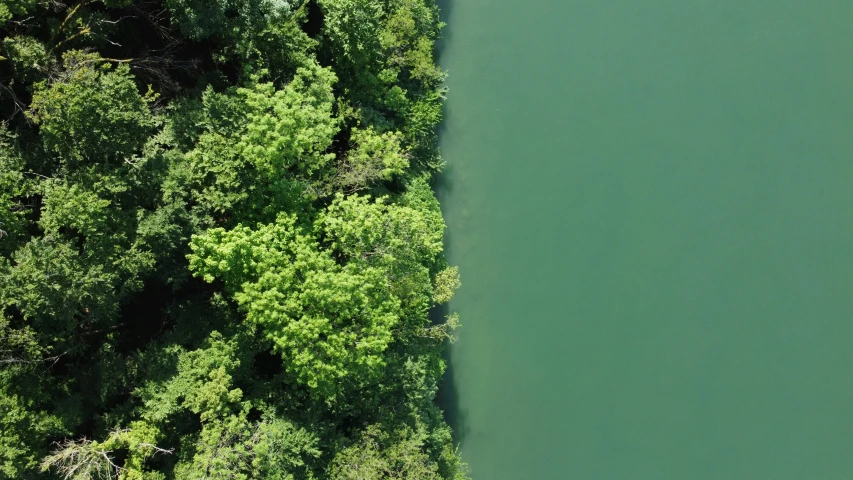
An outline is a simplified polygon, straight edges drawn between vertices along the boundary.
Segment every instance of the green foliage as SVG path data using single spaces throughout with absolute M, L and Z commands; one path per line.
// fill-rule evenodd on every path
M 187 194 L 198 223 L 211 226 L 216 224 L 217 220 L 227 218 L 236 212 L 240 216 L 246 215 L 245 210 L 252 210 L 251 199 L 255 186 L 248 187 L 252 175 L 251 166 L 239 156 L 231 141 L 224 136 L 216 133 L 205 133 L 199 139 L 194 149 L 186 154 L 185 161 L 180 163 L 174 173 L 178 182 L 189 187 Z
M 39 2 L 38 0 L 0 0 L 0 25 L 10 19 L 15 15 L 24 15 L 33 10 L 34 10 Z
M 349 193 L 353 193 L 367 188 L 379 180 L 391 180 L 393 176 L 402 174 L 409 165 L 408 156 L 401 148 L 402 134 L 395 132 L 377 133 L 372 127 L 362 130 L 355 127 L 351 133 L 351 141 L 353 147 L 345 161 L 339 166 L 334 183 Z
M 338 61 L 348 62 L 352 67 L 368 65 L 380 57 L 379 39 L 375 33 L 380 30 L 382 19 L 385 13 L 383 2 L 364 0 L 321 0 L 320 4 L 324 14 L 324 32 Z M 365 68 L 364 73 L 370 75 L 375 75 L 373 68 Z
M 26 325 L 19 328 L 14 328 L 9 321 L 11 320 L 4 315 L 0 320 L 0 363 L 7 364 L 32 364 L 40 362 L 45 355 L 45 351 L 33 329 Z
M 133 4 L 133 0 L 101 0 L 102 3 L 109 8 L 124 8 L 129 6 Z
M 318 439 L 309 432 L 271 414 L 266 414 L 261 422 L 251 423 L 244 414 L 229 415 L 220 422 L 206 424 L 196 445 L 194 458 L 179 463 L 176 468 L 176 476 L 187 480 L 215 478 L 289 480 L 314 478 L 308 466 L 322 454 L 317 448 Z
M 176 227 L 170 223 L 169 207 L 152 212 L 141 210 L 124 210 L 118 203 L 131 187 L 115 175 L 83 175 L 87 182 L 72 182 L 57 179 L 43 180 L 37 190 L 42 196 L 41 217 L 38 224 L 44 233 L 43 237 L 35 238 L 11 256 L 15 263 L 8 274 L 13 283 L 5 290 L 8 303 L 15 306 L 25 318 L 51 331 L 51 335 L 72 332 L 76 327 L 109 326 L 115 319 L 121 298 L 141 288 L 141 278 L 154 268 L 160 255 L 168 255 L 181 231 L 172 232 Z M 154 226 L 158 228 L 157 237 L 150 231 Z
M 257 425 L 256 432 L 253 436 L 254 445 L 252 449 L 255 455 L 252 462 L 252 466 L 257 478 L 276 480 L 289 480 L 299 478 L 309 478 L 313 476 L 308 468 L 310 463 L 315 462 L 322 454 L 318 447 L 319 440 L 315 435 L 303 428 L 299 428 L 284 420 L 269 414 L 265 420 Z
M 90 239 L 99 235 L 107 235 L 103 227 L 109 220 L 109 208 L 112 202 L 106 199 L 100 198 L 97 193 L 86 189 L 80 184 L 70 184 L 61 181 L 51 180 L 41 183 L 41 190 L 44 197 L 44 211 L 39 222 L 41 227 L 47 235 L 58 235 L 61 228 L 66 226 L 75 230 L 78 234 Z
M 437 273 L 434 279 L 434 288 L 433 299 L 438 304 L 448 303 L 454 295 L 456 290 L 461 286 L 458 267 L 449 267 Z
M 363 432 L 358 442 L 338 453 L 331 464 L 329 477 L 333 480 L 405 480 L 409 479 L 436 480 L 442 478 L 439 474 L 437 466 L 424 451 L 423 438 L 409 430 L 404 430 L 394 435 L 389 434 L 376 425 L 372 425 Z
M 242 390 L 233 387 L 233 375 L 240 367 L 242 362 L 235 356 L 242 339 L 238 336 L 226 341 L 220 333 L 214 331 L 200 349 L 187 352 L 178 347 L 169 347 L 164 354 L 177 357 L 177 373 L 165 383 L 152 382 L 138 392 L 145 402 L 144 418 L 153 422 L 163 422 L 179 409 L 185 409 L 197 415 L 203 423 L 239 408 L 239 403 L 243 394 Z
M 405 145 L 412 157 L 414 166 L 422 171 L 436 171 L 442 166 L 434 131 L 441 118 L 441 104 L 443 93 L 439 86 L 445 76 L 434 63 L 432 51 L 442 25 L 438 20 L 437 8 L 431 1 L 413 0 L 386 2 L 367 0 L 320 0 L 325 16 L 323 43 L 335 70 L 343 80 L 344 97 L 354 106 L 362 123 L 382 130 L 397 129 L 405 135 Z
M 292 168 L 298 173 L 308 175 L 321 168 L 333 158 L 332 154 L 325 153 L 338 129 L 336 120 L 332 115 L 334 100 L 331 88 L 337 79 L 332 71 L 315 65 L 299 68 L 295 77 L 285 88 L 277 91 L 272 83 L 257 84 L 252 88 L 245 88 L 238 91 L 245 97 L 247 126 L 237 145 L 237 150 L 262 173 L 268 176 L 277 176 Z
M 212 478 L 274 479 L 309 478 L 311 466 L 320 455 L 317 435 L 282 418 L 263 405 L 259 405 L 265 412 L 259 421 L 249 421 L 248 414 L 251 403 L 240 388 L 233 386 L 236 381 L 244 379 L 249 375 L 244 360 L 251 350 L 249 338 L 244 334 L 237 334 L 228 339 L 214 331 L 199 349 L 188 351 L 171 345 L 160 353 L 161 357 L 175 359 L 176 373 L 163 382 L 151 381 L 136 392 L 143 402 L 143 416 L 147 421 L 164 429 L 188 426 L 179 422 L 182 412 L 190 412 L 198 416 L 201 426 L 200 432 L 185 436 L 183 442 L 187 447 L 180 450 L 174 472 L 177 478 L 195 479 Z
M 142 422 L 134 422 L 130 429 L 118 429 L 110 433 L 103 442 L 95 441 L 84 438 L 77 440 L 66 440 L 58 444 L 53 452 L 44 458 L 40 466 L 42 471 L 56 470 L 64 479 L 75 480 L 109 480 L 115 478 L 126 480 L 139 480 L 152 478 L 152 472 L 144 472 L 143 461 L 157 453 L 170 454 L 171 452 L 157 447 L 154 443 L 158 434 L 157 430 Z M 127 458 L 122 466 L 115 464 L 113 452 L 117 449 L 127 450 Z
M 433 44 L 442 25 L 437 20 L 437 10 L 434 4 L 419 0 L 405 0 L 394 3 L 396 8 L 389 16 L 384 28 L 379 35 L 380 44 L 383 50 L 389 54 L 387 62 L 389 66 L 408 68 L 412 79 L 418 80 L 430 85 L 437 85 L 443 78 L 442 72 L 435 64 L 433 58 Z
M 211 36 L 220 35 L 224 33 L 227 27 L 227 19 L 226 15 L 233 2 L 229 0 L 166 0 L 166 5 L 171 15 L 172 23 L 178 27 L 183 35 L 192 40 L 202 40 Z
M 326 152 L 338 130 L 338 121 L 332 115 L 334 100 L 331 89 L 336 77 L 328 70 L 313 64 L 298 70 L 293 80 L 280 90 L 271 83 L 255 83 L 249 88 L 230 89 L 219 94 L 211 88 L 206 89 L 199 103 L 185 105 L 172 127 L 177 138 L 193 146 L 173 171 L 175 181 L 188 187 L 188 199 L 197 222 L 205 226 L 228 224 L 233 217 L 256 221 L 273 221 L 279 211 L 304 204 L 309 177 L 326 166 L 335 155 Z
M 439 212 L 426 211 L 399 204 L 391 204 L 387 198 L 379 198 L 372 201 L 369 197 L 356 195 L 348 197 L 339 194 L 319 220 L 331 244 L 331 248 L 340 251 L 352 259 L 378 263 L 408 261 L 430 265 L 443 250 L 442 239 L 444 224 Z
M 243 72 L 248 80 L 257 75 L 268 77 L 278 84 L 291 77 L 297 68 L 313 63 L 313 50 L 317 43 L 309 37 L 302 28 L 305 18 L 305 0 L 242 0 L 236 3 L 240 21 L 230 21 L 227 34 L 228 40 L 223 47 L 221 58 L 226 59 L 240 58 L 244 60 Z M 275 76 L 285 73 L 285 78 Z
M 297 67 L 309 65 L 312 61 L 310 51 L 316 44 L 302 31 L 303 9 L 294 8 L 301 2 L 282 0 L 217 0 L 213 1 L 191 0 L 166 0 L 166 5 L 171 16 L 171 24 L 178 28 L 184 36 L 195 41 L 213 39 L 222 40 L 222 47 L 214 59 L 224 63 L 236 57 L 245 61 L 243 72 L 250 76 L 266 71 L 292 73 Z
M 301 230 L 293 216 L 281 215 L 275 224 L 258 225 L 255 230 L 240 226 L 233 230 L 213 229 L 191 240 L 190 269 L 210 283 L 216 278 L 224 280 L 226 288 L 246 312 L 248 321 L 259 325 L 284 358 L 286 367 L 297 379 L 327 398 L 334 398 L 344 379 L 369 379 L 379 373 L 384 362 L 382 354 L 391 340 L 391 330 L 399 321 L 399 303 L 388 291 L 379 269 L 338 265 L 327 251 L 320 250 L 315 240 Z
M 41 125 L 40 131 L 47 149 L 66 162 L 76 164 L 83 161 L 98 162 L 127 158 L 139 149 L 152 130 L 154 121 L 147 104 L 153 100 L 153 95 L 140 95 L 127 65 L 123 64 L 113 67 L 98 55 L 72 51 L 64 55 L 64 70 L 58 79 L 49 83 L 43 82 L 37 85 L 32 104 L 32 119 Z
M 433 0 L 96 0 L 70 3 L 29 0 L 0 0 L 0 193 L 0 478 L 165 480 L 170 479 L 466 479 L 450 433 L 434 400 L 444 368 L 441 349 L 460 322 L 454 313 L 443 324 L 430 321 L 430 309 L 449 300 L 459 285 L 459 273 L 443 258 L 444 221 L 429 182 L 442 164 L 434 130 L 441 118 L 443 72 L 435 65 L 433 47 L 441 27 Z
M 113 320 L 118 310 L 118 300 L 111 286 L 115 278 L 102 267 L 86 262 L 69 242 L 51 237 L 34 238 L 12 256 L 14 264 L 1 273 L 3 286 L 0 296 L 4 308 L 12 307 L 31 325 L 52 342 L 67 343 L 67 337 L 79 326 L 85 324 L 106 324 Z
M 20 370 L 20 365 L 8 369 L 0 375 L 0 478 L 7 479 L 26 478 L 26 473 L 35 469 L 44 452 L 40 447 L 45 438 L 53 435 L 66 433 L 63 423 L 57 415 L 43 409 L 45 398 L 49 392 L 47 388 L 40 390 L 44 386 L 43 382 L 34 382 L 33 388 L 23 392 L 13 386 L 16 370 Z
M 52 68 L 55 61 L 48 51 L 44 44 L 35 38 L 27 36 L 16 36 L 3 39 L 0 52 L 11 63 L 15 80 L 25 84 L 29 84 L 35 81 L 42 75 Z
M 25 240 L 27 227 L 26 216 L 28 210 L 25 199 L 31 188 L 30 183 L 24 174 L 24 159 L 21 157 L 15 136 L 10 133 L 5 124 L 0 124 L 0 254 L 13 251 L 17 246 Z
M 372 201 L 367 197 L 355 195 L 350 197 L 338 196 L 320 217 L 318 223 L 332 249 L 349 259 L 355 265 L 362 265 L 366 268 L 377 268 L 382 271 L 394 295 L 403 301 L 409 323 L 419 324 L 424 322 L 431 296 L 430 271 L 443 250 L 442 241 L 444 223 L 439 212 L 421 209 L 399 204 L 390 204 L 386 197 Z

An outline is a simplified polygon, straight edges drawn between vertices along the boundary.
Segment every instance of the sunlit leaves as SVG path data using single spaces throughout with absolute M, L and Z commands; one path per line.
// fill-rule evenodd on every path
M 365 129 L 353 128 L 351 136 L 352 149 L 346 159 L 338 167 L 334 183 L 350 193 L 365 189 L 380 180 L 391 180 L 394 175 L 402 174 L 409 165 L 408 156 L 401 146 L 402 135 L 397 132 L 388 132 L 380 134 L 371 127 Z
M 331 115 L 334 99 L 331 88 L 337 79 L 332 71 L 315 65 L 298 69 L 295 77 L 284 89 L 276 90 L 272 83 L 263 83 L 239 90 L 246 100 L 246 130 L 242 135 L 237 146 L 238 151 L 259 170 L 270 176 L 280 175 L 288 169 L 293 168 L 298 172 L 309 175 L 324 166 L 334 156 L 325 152 L 338 130 L 337 120 Z
M 424 450 L 424 438 L 409 430 L 404 430 L 393 436 L 383 430 L 377 425 L 372 425 L 363 432 L 358 442 L 339 452 L 332 462 L 329 474 L 331 480 L 404 480 L 408 479 L 437 480 L 441 478 L 438 471 L 438 465 L 430 459 Z
M 434 291 L 433 298 L 436 304 L 441 304 L 446 303 L 450 301 L 454 295 L 455 291 L 461 286 L 458 267 L 449 267 L 436 274 L 434 281 Z
M 240 226 L 232 230 L 214 229 L 193 238 L 191 243 L 190 268 L 208 282 L 220 277 L 246 314 L 248 321 L 259 325 L 285 359 L 285 367 L 301 382 L 331 399 L 340 390 L 342 378 L 366 379 L 376 375 L 383 364 L 382 353 L 391 341 L 391 330 L 399 321 L 399 302 L 389 294 L 383 273 L 376 268 L 338 265 L 329 253 L 319 249 L 316 241 L 299 228 L 294 217 L 281 214 L 275 224 L 259 225 L 254 229 Z

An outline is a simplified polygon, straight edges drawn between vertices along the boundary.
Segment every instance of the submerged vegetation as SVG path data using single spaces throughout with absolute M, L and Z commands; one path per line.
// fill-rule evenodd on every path
M 434 43 L 442 26 L 433 0 L 0 0 L 0 417 L 0 478 L 131 479 L 460 479 L 467 477 L 434 396 L 444 368 L 440 350 L 459 320 L 453 315 L 437 323 L 429 315 L 459 287 L 458 270 L 446 264 L 442 251 L 443 219 L 429 183 L 442 166 L 434 130 L 441 117 L 443 72 L 434 64 Z

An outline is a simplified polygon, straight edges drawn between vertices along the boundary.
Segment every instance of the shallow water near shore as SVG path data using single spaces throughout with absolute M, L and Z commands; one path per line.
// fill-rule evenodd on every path
M 474 480 L 569 479 L 847 479 L 853 469 L 853 202 L 853 3 L 828 0 L 806 2 L 757 0 L 527 0 L 448 0 L 443 7 L 447 26 L 441 58 L 450 89 L 441 141 L 447 168 L 439 192 L 448 223 L 447 246 L 451 262 L 461 267 L 463 286 L 449 307 L 463 318 L 460 338 L 450 351 L 452 372 L 443 391 Z

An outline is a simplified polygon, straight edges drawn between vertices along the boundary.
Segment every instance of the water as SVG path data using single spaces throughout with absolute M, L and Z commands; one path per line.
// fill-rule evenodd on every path
M 444 392 L 475 480 L 625 479 L 853 479 L 853 129 L 853 3 L 839 0 L 526 0 L 448 0 L 442 65 L 450 72 L 450 92 L 442 148 L 449 165 L 441 195 L 449 226 L 447 245 L 451 261 L 461 266 L 463 286 L 451 306 L 463 319 L 460 341 L 451 349 L 452 369 Z

